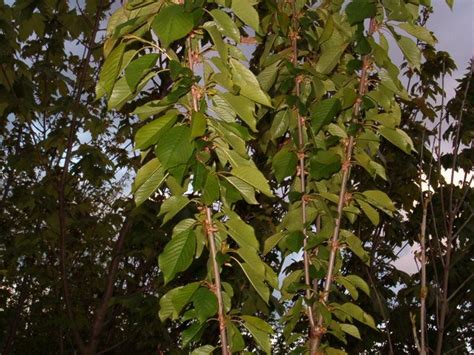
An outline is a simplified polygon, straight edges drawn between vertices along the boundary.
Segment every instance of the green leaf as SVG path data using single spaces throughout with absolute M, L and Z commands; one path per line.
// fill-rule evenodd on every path
M 177 287 L 167 292 L 160 300 L 160 304 L 159 317 L 162 322 L 166 319 L 170 317 L 173 319 L 177 319 L 183 307 L 189 303 L 194 293 L 200 286 L 199 282 L 194 282 L 183 286 Z
M 132 98 L 133 98 L 133 94 L 128 85 L 125 77 L 121 77 L 115 84 L 110 95 L 108 102 L 108 106 L 107 106 L 109 110 L 114 109 L 120 110 L 123 105 Z
M 364 263 L 368 263 L 369 262 L 369 258 L 367 252 L 363 249 L 362 244 L 360 239 L 350 232 L 345 230 L 341 230 L 341 234 L 345 236 L 344 237 L 345 241 L 353 253 L 361 259 Z
M 358 306 L 354 304 L 347 302 L 342 305 L 338 306 L 335 306 L 352 317 L 353 318 L 364 324 L 365 324 L 374 329 L 376 329 L 375 323 L 372 317 L 365 312 Z
M 166 131 L 171 128 L 176 121 L 177 117 L 177 111 L 171 110 L 164 115 L 154 120 L 140 128 L 137 132 L 135 138 L 135 148 L 137 149 L 144 150 L 158 142 L 160 136 Z
M 340 156 L 330 151 L 318 150 L 316 154 L 311 157 L 310 162 L 310 173 L 311 177 L 317 181 L 324 179 L 329 179 L 333 174 L 338 172 L 341 168 L 341 160 Z
M 163 202 L 160 209 L 159 216 L 164 216 L 162 224 L 163 225 L 170 220 L 191 201 L 185 196 L 171 196 Z
M 351 324 L 339 324 L 341 330 L 350 335 L 358 339 L 361 339 L 360 334 L 360 333 L 357 327 Z
M 405 57 L 412 67 L 418 69 L 420 68 L 421 54 L 420 50 L 416 44 L 413 40 L 407 37 L 403 36 L 399 36 L 397 40 L 398 45 Z
M 345 10 L 348 20 L 351 25 L 362 22 L 367 18 L 374 17 L 376 13 L 376 8 L 375 3 L 371 0 L 354 0 L 348 4 Z
M 368 190 L 362 193 L 365 197 L 366 197 L 368 202 L 375 206 L 380 208 L 384 210 L 387 210 L 392 212 L 395 211 L 395 207 L 393 203 L 386 193 L 383 192 L 379 190 Z
M 410 154 L 412 150 L 415 151 L 411 138 L 402 130 L 397 128 L 395 129 L 389 128 L 382 126 L 379 127 L 379 132 L 383 137 L 406 153 Z
M 270 129 L 271 139 L 274 140 L 284 135 L 287 131 L 289 126 L 291 114 L 290 110 L 284 110 L 277 112 L 273 119 L 272 124 Z
M 190 33 L 194 26 L 194 17 L 192 13 L 186 12 L 183 6 L 173 4 L 162 8 L 156 16 L 151 26 L 154 32 L 156 33 L 164 47 L 168 47 L 170 43 L 184 37 Z
M 240 43 L 240 32 L 237 26 L 227 13 L 219 9 L 215 9 L 210 12 L 216 24 L 218 29 L 223 35 L 233 39 L 236 43 Z
M 138 106 L 133 112 L 133 114 L 137 115 L 141 120 L 144 120 L 153 115 L 155 115 L 169 109 L 169 104 L 162 104 L 162 100 L 156 100 L 148 102 L 142 106 Z
M 187 163 L 190 159 L 193 153 L 194 149 L 193 145 L 190 142 L 191 130 L 188 126 L 179 125 L 181 126 L 176 126 L 168 130 L 166 134 L 161 137 L 156 146 L 156 155 L 166 169 L 173 168 Z
M 194 323 L 182 332 L 182 347 L 185 347 L 191 343 L 191 342 L 196 341 L 201 338 L 203 332 L 207 325 L 207 323 Z
M 122 43 L 113 50 L 107 57 L 103 65 L 99 75 L 98 87 L 97 92 L 101 90 L 105 92 L 109 98 L 110 97 L 121 67 L 122 59 L 126 45 L 127 44 Z
M 347 353 L 345 351 L 331 347 L 327 347 L 323 350 L 325 351 L 325 355 L 347 355 Z
M 436 41 L 432 34 L 425 28 L 424 27 L 408 23 L 400 23 L 398 26 L 409 34 L 422 41 L 432 46 L 435 46 L 436 42 Z
M 191 137 L 194 138 L 202 136 L 205 133 L 206 129 L 206 116 L 202 113 L 198 111 L 199 112 L 194 112 L 192 113 L 191 126 Z
M 345 139 L 348 137 L 346 132 L 345 132 L 343 128 L 342 128 L 338 125 L 334 123 L 330 123 L 327 127 L 327 131 L 333 136 L 338 137 Z
M 213 316 L 217 313 L 217 305 L 218 307 L 216 295 L 208 289 L 204 287 L 200 287 L 194 294 L 192 300 L 196 313 L 198 319 L 200 323 L 204 322 L 209 318 Z
M 227 326 L 229 342 L 230 349 L 232 353 L 236 353 L 243 350 L 245 347 L 245 343 L 240 331 L 239 330 L 232 322 L 229 322 Z
M 275 154 L 272 160 L 272 167 L 275 173 L 275 177 L 280 184 L 286 177 L 291 176 L 295 173 L 298 160 L 297 156 L 296 156 L 295 152 L 291 151 L 286 145 Z
M 193 350 L 191 353 L 191 355 L 208 355 L 212 354 L 215 349 L 215 347 L 210 345 L 205 345 Z
M 275 234 L 266 239 L 264 243 L 263 254 L 264 255 L 268 254 L 285 236 L 285 234 L 281 232 L 279 232 Z
M 257 253 L 257 250 L 253 248 L 243 247 L 241 247 L 234 252 L 239 255 L 243 260 L 247 264 L 252 266 L 257 274 L 265 274 L 265 265 L 260 258 Z
M 332 71 L 339 61 L 340 57 L 344 52 L 348 44 L 346 43 L 338 43 L 331 45 L 323 46 L 323 50 L 321 55 L 318 60 L 315 67 L 316 71 L 322 74 L 328 74 Z
M 148 199 L 161 185 L 165 181 L 166 175 L 164 169 L 161 165 L 158 159 L 154 158 L 148 162 L 142 167 L 138 171 L 132 189 L 134 196 L 136 206 L 138 206 Z
M 340 101 L 336 98 L 330 98 L 319 102 L 315 105 L 312 111 L 311 122 L 313 131 L 315 135 L 319 132 L 322 127 L 329 124 L 336 116 L 341 109 L 341 105 Z
M 271 349 L 270 336 L 273 332 L 272 327 L 267 324 L 266 322 L 259 318 L 251 316 L 241 316 L 240 318 L 244 321 L 244 325 L 252 335 L 256 341 L 256 342 L 267 354 L 271 354 Z
M 256 250 L 260 249 L 259 248 L 259 244 L 254 231 L 253 227 L 252 227 L 241 220 L 239 216 L 234 212 L 230 210 L 225 208 L 224 212 L 229 218 L 225 223 L 228 233 L 241 247 L 246 248 L 250 247 Z
M 219 197 L 219 189 L 220 191 L 219 181 L 215 173 L 216 172 L 209 172 L 207 176 L 205 184 L 203 190 L 203 202 L 208 205 L 210 205 L 216 201 Z
M 265 279 L 265 274 L 260 274 L 256 272 L 252 266 L 245 263 L 241 263 L 235 259 L 242 269 L 250 282 L 256 291 L 265 302 L 268 303 L 270 295 L 270 292 L 268 288 L 265 284 L 263 280 Z
M 241 95 L 237 96 L 230 93 L 223 93 L 221 95 L 238 115 L 250 128 L 251 130 L 255 132 L 257 131 L 256 126 L 256 122 L 254 110 L 255 110 L 255 106 L 254 102 L 247 98 Z
M 348 275 L 344 277 L 355 286 L 361 290 L 368 296 L 370 296 L 370 291 L 369 287 L 365 281 L 360 277 L 356 275 Z
M 246 24 L 253 28 L 257 32 L 259 32 L 260 24 L 259 17 L 258 13 L 249 0 L 232 0 L 232 4 L 231 7 L 233 12 Z
M 273 195 L 271 191 L 267 181 L 263 175 L 256 167 L 252 166 L 237 166 L 232 169 L 231 174 L 239 178 L 250 185 L 254 187 L 261 192 L 267 196 L 272 197 Z
M 196 246 L 196 238 L 193 230 L 186 230 L 174 236 L 166 246 L 163 251 L 159 256 L 159 267 L 163 273 L 165 284 L 166 284 L 174 278 L 177 273 L 186 270 L 191 264 L 194 258 L 194 254 Z
M 139 57 L 138 59 L 134 60 L 126 67 L 125 72 L 125 77 L 131 91 L 135 91 L 136 88 L 143 76 L 151 70 L 155 65 L 160 55 L 153 53 L 149 53 Z
M 379 213 L 371 206 L 367 203 L 362 200 L 356 198 L 357 202 L 374 226 L 378 225 L 380 221 Z
M 259 73 L 257 77 L 259 82 L 262 89 L 267 92 L 271 89 L 277 78 L 278 74 L 279 67 L 281 63 L 281 61 L 279 60 L 266 67 Z
M 255 189 L 251 186 L 242 180 L 238 178 L 230 176 L 230 177 L 225 176 L 224 178 L 233 186 L 237 189 L 246 202 L 250 204 L 258 204 L 257 200 L 255 198 Z
M 240 95 L 244 96 L 255 102 L 271 107 L 272 105 L 269 96 L 262 90 L 258 81 L 254 74 L 244 65 L 240 62 L 232 58 L 231 57 L 230 62 L 232 68 L 233 80 L 236 85 L 240 87 Z

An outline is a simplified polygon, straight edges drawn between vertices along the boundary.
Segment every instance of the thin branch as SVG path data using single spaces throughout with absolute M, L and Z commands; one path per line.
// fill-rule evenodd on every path
M 348 180 L 349 180 L 352 154 L 355 139 L 352 134 L 349 138 L 345 151 L 345 158 L 343 164 L 343 173 L 340 192 L 338 201 L 337 214 L 334 231 L 330 243 L 330 253 L 322 300 L 323 303 L 327 303 L 333 279 L 334 269 L 337 252 L 339 248 L 339 237 L 342 220 L 343 212 L 347 196 L 346 195 Z M 370 54 L 368 54 L 363 57 L 361 74 L 358 92 L 358 98 L 354 104 L 353 115 L 354 119 L 359 117 L 362 99 L 367 90 L 369 70 L 372 62 Z M 323 325 L 323 317 L 319 314 L 317 325 L 316 349 L 319 348 L 324 332 Z M 377 23 L 375 18 L 371 18 L 369 25 L 368 36 L 371 37 L 377 28 Z
M 217 253 L 214 234 L 215 228 L 213 224 L 212 213 L 211 209 L 208 205 L 204 207 L 206 217 L 205 228 L 209 243 L 214 280 L 213 290 L 216 296 L 218 305 L 218 317 L 221 343 L 222 347 L 222 355 L 230 355 L 230 350 L 228 344 L 226 324 L 226 318 L 223 298 L 222 295 L 222 284 L 221 282 L 219 266 L 216 259 Z M 197 54 L 193 51 L 191 43 L 191 37 L 188 37 L 187 42 L 188 62 L 190 70 L 194 72 L 194 64 L 195 60 L 194 56 L 199 54 Z M 199 111 L 199 95 L 194 85 L 191 89 L 192 99 L 192 111 L 196 112 Z
M 298 141 L 295 142 L 298 148 L 298 174 L 300 179 L 301 201 L 301 219 L 304 238 L 303 245 L 304 277 L 306 288 L 306 298 L 309 303 L 307 308 L 309 325 L 309 343 L 310 353 L 312 354 L 317 350 L 315 320 L 313 305 L 309 302 L 312 297 L 312 284 L 310 274 L 310 255 L 307 249 L 308 237 L 306 225 L 307 223 L 307 215 L 306 206 L 307 208 L 305 165 L 305 150 L 304 131 L 305 119 L 300 115 L 298 107 L 296 107 L 296 113 L 298 133 Z M 298 15 L 296 7 L 296 0 L 293 0 L 291 4 L 292 6 L 292 22 L 293 28 L 290 36 L 292 45 L 292 63 L 296 66 L 298 62 L 298 45 L 297 45 L 299 26 L 298 21 Z M 295 78 L 295 91 L 297 98 L 301 94 L 300 90 L 301 76 L 297 75 Z
M 66 217 L 67 211 L 65 191 L 66 189 L 66 183 L 69 171 L 69 166 L 71 162 L 72 150 L 75 140 L 78 116 L 78 108 L 87 73 L 87 66 L 92 57 L 92 50 L 100 21 L 102 10 L 101 1 L 98 6 L 98 10 L 95 19 L 95 23 L 90 36 L 88 45 L 84 50 L 84 54 L 83 58 L 73 94 L 73 102 L 71 106 L 71 111 L 72 116 L 68 133 L 66 153 L 58 188 L 59 210 L 58 208 L 59 227 L 60 271 L 62 283 L 65 306 L 68 317 L 72 325 L 72 331 L 75 342 L 81 352 L 85 352 L 85 344 L 78 330 L 72 306 L 66 267 L 66 242 L 67 226 Z
M 470 274 L 470 276 L 462 282 L 462 284 L 449 296 L 448 301 L 448 302 L 451 301 L 454 296 L 471 280 L 474 276 L 474 274 Z

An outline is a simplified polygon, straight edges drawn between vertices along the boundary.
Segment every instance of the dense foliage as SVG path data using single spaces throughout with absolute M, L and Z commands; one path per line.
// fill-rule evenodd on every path
M 61 353 L 232 353 L 355 354 L 468 353 L 473 346 L 472 287 L 474 213 L 472 188 L 474 91 L 471 64 L 453 99 L 444 104 L 444 78 L 456 68 L 448 53 L 435 51 L 436 37 L 424 27 L 431 10 L 429 0 L 355 0 L 351 1 L 261 0 L 130 1 L 122 5 L 93 0 L 83 3 L 26 0 L 0 6 L 0 145 L 0 225 L 0 317 L 2 354 Z M 409 276 L 393 266 L 406 247 L 418 249 L 419 272 Z M 393 47 L 404 55 L 402 66 L 392 62 Z M 464 177 L 456 182 L 455 171 Z

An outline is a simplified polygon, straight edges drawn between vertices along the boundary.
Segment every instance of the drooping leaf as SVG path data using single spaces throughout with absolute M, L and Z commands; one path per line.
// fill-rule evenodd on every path
M 311 177 L 318 181 L 318 180 L 330 178 L 334 173 L 338 172 L 341 168 L 341 160 L 340 156 L 330 151 L 319 150 L 316 154 L 311 157 L 310 162 L 310 173 Z
M 191 325 L 186 329 L 182 332 L 182 346 L 184 347 L 188 346 L 191 342 L 196 341 L 200 339 L 207 325 L 206 321 L 205 323 L 195 323 Z
M 235 59 L 231 58 L 230 60 L 232 68 L 233 79 L 234 83 L 240 87 L 240 94 L 257 103 L 267 106 L 271 107 L 272 105 L 269 96 L 262 90 L 258 81 L 255 75 L 243 64 Z
M 237 166 L 232 169 L 231 174 L 239 178 L 255 188 L 264 194 L 270 197 L 273 196 L 267 181 L 263 175 L 256 167 L 252 166 Z
M 330 123 L 335 117 L 341 108 L 341 104 L 339 99 L 335 98 L 326 99 L 321 101 L 317 103 L 312 111 L 311 123 L 314 134 L 318 133 L 322 127 Z
M 210 345 L 205 345 L 193 350 L 191 353 L 191 355 L 211 355 L 215 349 L 215 347 Z
M 237 96 L 230 93 L 225 93 L 221 95 L 244 122 L 249 126 L 252 131 L 256 132 L 256 120 L 254 114 L 255 106 L 254 102 L 244 96 L 239 95 Z
M 347 6 L 345 10 L 349 22 L 352 26 L 357 23 L 362 22 L 367 18 L 374 17 L 376 13 L 376 6 L 374 1 L 370 0 L 352 0 Z
M 186 196 L 171 196 L 162 203 L 160 210 L 159 216 L 164 216 L 162 224 L 163 225 L 170 220 L 186 206 L 190 201 Z
M 138 206 L 148 199 L 161 185 L 165 181 L 166 175 L 164 169 L 161 165 L 157 158 L 151 160 L 138 170 L 132 189 L 134 194 L 135 203 Z
M 379 225 L 380 219 L 378 212 L 371 206 L 367 203 L 362 200 L 358 199 L 357 198 L 357 202 L 374 226 L 375 226 Z
M 166 134 L 161 137 L 156 146 L 156 154 L 163 166 L 167 169 L 173 168 L 187 163 L 193 154 L 194 148 L 190 142 L 191 130 L 189 127 L 181 125 L 173 127 L 166 132 Z
M 110 97 L 118 75 L 120 70 L 123 55 L 127 44 L 123 43 L 118 46 L 109 54 L 104 63 L 100 72 L 99 76 L 99 80 L 97 86 Z
M 255 190 L 253 187 L 242 180 L 238 178 L 231 176 L 227 177 L 226 175 L 225 179 L 233 186 L 237 189 L 247 203 L 252 204 L 258 204 L 257 200 L 255 198 Z
M 397 41 L 397 43 L 403 54 L 412 67 L 418 69 L 420 68 L 421 54 L 420 50 L 416 44 L 413 40 L 409 38 L 404 36 L 400 36 Z
M 351 324 L 339 324 L 340 328 L 346 333 L 358 339 L 361 339 L 360 333 L 357 327 Z
M 173 4 L 162 8 L 156 16 L 152 24 L 153 31 L 157 34 L 164 47 L 168 47 L 173 41 L 183 38 L 190 33 L 194 26 L 194 18 L 192 12 L 186 12 L 184 6 L 183 6 Z
M 265 275 L 260 274 L 255 271 L 252 266 L 246 263 L 241 263 L 236 260 L 242 269 L 255 290 L 266 303 L 268 303 L 270 295 L 270 292 L 268 288 L 264 283 Z
M 368 190 L 362 193 L 366 198 L 369 203 L 384 210 L 387 210 L 391 212 L 395 211 L 395 207 L 393 203 L 386 193 L 383 192 L 379 190 Z
M 249 0 L 232 0 L 232 3 L 231 7 L 233 12 L 246 24 L 253 28 L 257 32 L 259 32 L 260 25 L 259 24 L 259 17 L 258 13 Z
M 270 334 L 272 334 L 273 330 L 271 326 L 269 326 L 266 322 L 259 318 L 251 316 L 241 316 L 240 318 L 244 321 L 244 325 L 252 335 L 257 343 L 262 349 L 265 353 L 270 354 L 271 352 Z
M 210 13 L 214 20 L 217 25 L 218 30 L 224 35 L 232 39 L 237 43 L 241 42 L 240 41 L 240 32 L 237 26 L 227 13 L 219 9 L 213 9 Z
M 157 143 L 161 134 L 171 128 L 172 125 L 176 122 L 177 116 L 177 111 L 171 110 L 164 115 L 140 128 L 137 132 L 135 138 L 135 148 L 142 150 L 146 149 L 150 146 Z
M 380 134 L 386 139 L 393 144 L 405 152 L 409 155 L 414 148 L 413 143 L 410 137 L 403 131 L 397 128 L 393 129 L 382 126 L 380 126 L 379 129 Z
M 202 323 L 206 321 L 209 318 L 215 315 L 217 311 L 217 300 L 216 295 L 207 288 L 201 287 L 193 294 L 192 300 L 196 313 L 198 320 Z
M 246 248 L 250 247 L 256 250 L 260 249 L 259 248 L 259 244 L 256 238 L 255 233 L 252 227 L 241 220 L 239 216 L 234 212 L 224 208 L 224 211 L 229 218 L 225 223 L 227 230 L 229 234 L 241 247 Z
M 171 240 L 165 247 L 163 251 L 159 256 L 159 267 L 163 273 L 165 284 L 172 280 L 178 272 L 181 272 L 187 269 L 191 264 L 194 258 L 194 254 L 196 246 L 196 238 L 193 230 L 186 230 L 174 236 Z
M 125 72 L 125 77 L 131 91 L 135 91 L 138 84 L 145 74 L 154 67 L 160 55 L 154 53 L 150 53 L 142 56 L 134 60 L 126 67 Z
M 436 42 L 436 41 L 431 33 L 425 28 L 421 26 L 408 23 L 401 23 L 397 26 L 399 27 L 411 35 L 420 40 L 432 46 L 435 46 Z
M 168 318 L 177 319 L 179 315 L 182 310 L 190 301 L 195 292 L 199 287 L 199 282 L 194 282 L 186 285 L 175 288 L 167 292 L 160 300 L 160 304 L 159 317 L 162 322 Z
M 272 167 L 274 171 L 277 181 L 281 183 L 286 177 L 291 176 L 295 173 L 298 160 L 296 154 L 287 147 L 284 147 L 278 151 L 273 158 L 272 163 Z

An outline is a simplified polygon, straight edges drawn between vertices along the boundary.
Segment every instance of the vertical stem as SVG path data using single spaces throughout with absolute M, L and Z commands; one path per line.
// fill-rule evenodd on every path
M 429 200 L 429 195 L 427 195 L 422 202 L 423 204 L 423 210 L 421 227 L 420 236 L 421 260 L 421 279 L 420 302 L 420 324 L 421 342 L 420 355 L 427 355 L 426 332 L 426 298 L 427 294 L 426 275 L 426 245 L 425 240 L 426 236 L 427 216 Z
M 455 237 L 454 230 L 454 223 L 455 215 L 452 202 L 453 198 L 454 180 L 454 175 L 460 142 L 460 131 L 462 124 L 462 118 L 465 105 L 470 84 L 474 70 L 474 60 L 471 60 L 471 65 L 470 72 L 468 76 L 463 98 L 457 117 L 457 126 L 453 150 L 453 159 L 451 169 L 450 193 L 449 197 L 448 222 L 446 255 L 445 260 L 443 274 L 443 282 L 441 290 L 442 295 L 441 300 L 441 307 L 438 331 L 437 334 L 437 342 L 435 354 L 440 355 L 442 354 L 443 343 L 445 330 L 446 317 L 449 306 L 449 301 L 448 292 L 451 256 L 453 249 L 453 244 Z
M 84 50 L 84 56 L 78 74 L 73 94 L 73 102 L 71 106 L 71 111 L 65 114 L 71 113 L 70 127 L 67 135 L 66 152 L 58 186 L 58 196 L 59 244 L 59 258 L 60 272 L 63 291 L 63 295 L 66 312 L 71 323 L 71 328 L 74 340 L 81 353 L 84 353 L 86 346 L 77 326 L 76 319 L 73 309 L 67 273 L 66 257 L 67 219 L 67 207 L 66 186 L 68 178 L 70 165 L 73 153 L 73 148 L 76 138 L 78 119 L 78 109 L 87 74 L 87 68 L 91 58 L 94 47 L 97 31 L 98 33 L 100 21 L 104 9 L 101 0 L 98 5 L 98 9 L 95 20 L 94 26 L 91 32 L 89 40 Z
M 209 242 L 213 268 L 215 284 L 215 291 L 218 303 L 218 319 L 219 323 L 220 335 L 222 347 L 222 354 L 225 355 L 230 354 L 228 346 L 226 330 L 226 321 L 225 316 L 224 303 L 222 297 L 222 289 L 219 268 L 216 258 L 217 253 L 216 249 L 215 240 L 214 234 L 212 226 L 212 220 L 211 209 L 208 207 L 206 207 L 206 223 L 208 227 L 207 231 Z
M 341 187 L 338 200 L 337 215 L 335 222 L 335 226 L 330 243 L 330 254 L 328 264 L 328 268 L 322 298 L 323 304 L 328 301 L 331 285 L 332 285 L 336 255 L 339 248 L 339 237 L 342 219 L 343 211 L 346 199 L 347 184 L 350 176 L 350 171 L 353 147 L 354 145 L 354 136 L 352 135 L 348 139 L 345 151 L 345 157 L 342 168 L 343 172 Z M 362 98 L 365 94 L 367 90 L 368 78 L 369 69 L 372 63 L 370 53 L 363 57 L 361 74 L 358 92 L 358 98 L 354 104 L 353 117 L 356 118 L 360 116 L 360 107 L 362 102 Z M 315 344 L 317 350 L 321 343 L 322 337 L 325 332 L 323 325 L 323 317 L 319 315 L 317 325 L 317 330 Z M 376 31 L 376 20 L 371 18 L 369 26 L 368 36 L 370 36 Z
M 214 292 L 215 292 L 218 304 L 218 317 L 221 343 L 222 347 L 222 355 L 230 355 L 230 351 L 228 345 L 226 327 L 226 322 L 224 304 L 222 296 L 222 284 L 221 282 L 219 266 L 216 259 L 217 252 L 216 248 L 213 223 L 212 220 L 212 212 L 210 206 L 205 206 L 206 220 L 206 233 L 208 238 L 214 279 Z M 192 111 L 196 112 L 199 111 L 199 94 L 193 85 L 191 90 L 192 96 Z M 188 60 L 190 69 L 194 72 L 194 55 L 191 43 L 191 38 L 189 37 L 187 41 L 188 51 Z
M 298 135 L 298 140 L 297 144 L 298 148 L 298 167 L 300 179 L 301 201 L 301 220 L 304 237 L 303 244 L 303 251 L 304 273 L 305 285 L 307 286 L 306 293 L 306 298 L 308 301 L 312 298 L 310 270 L 310 255 L 306 248 L 307 247 L 308 237 L 306 226 L 307 218 L 306 203 L 307 205 L 306 194 L 305 159 L 305 152 L 304 131 L 305 119 L 300 115 L 298 107 L 296 108 Z M 298 60 L 298 48 L 297 43 L 299 26 L 298 23 L 298 16 L 296 8 L 296 1 L 292 0 L 292 21 L 293 27 L 291 36 L 292 46 L 292 62 L 296 67 Z M 312 354 L 316 351 L 315 340 L 316 333 L 314 312 L 313 305 L 309 304 L 307 308 L 309 324 L 309 341 L 310 353 Z M 295 79 L 295 93 L 298 98 L 300 95 L 300 87 L 301 77 L 297 76 Z

